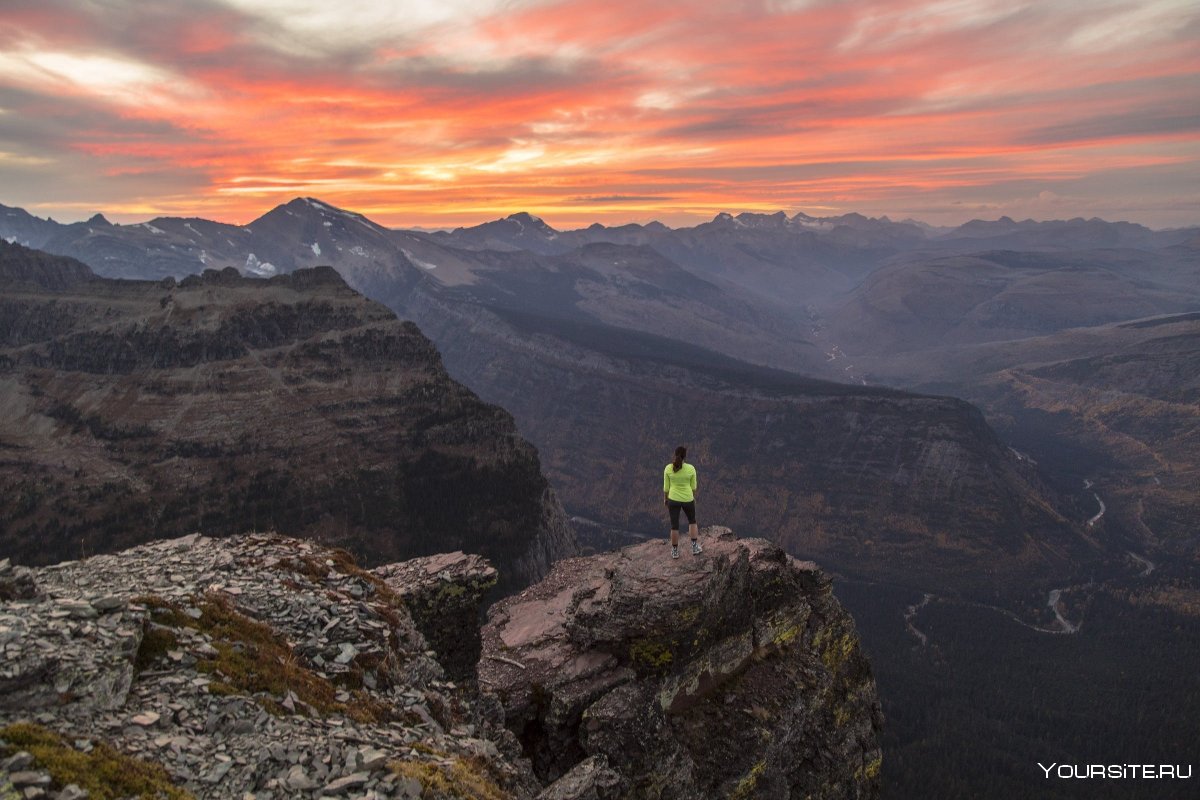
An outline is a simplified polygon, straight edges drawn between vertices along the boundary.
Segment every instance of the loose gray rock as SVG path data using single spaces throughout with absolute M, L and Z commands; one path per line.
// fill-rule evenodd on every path
M 365 785 L 371 777 L 368 772 L 359 772 L 335 780 L 326 785 L 323 790 L 324 793 L 330 795 L 337 795 L 345 793 L 351 790 Z

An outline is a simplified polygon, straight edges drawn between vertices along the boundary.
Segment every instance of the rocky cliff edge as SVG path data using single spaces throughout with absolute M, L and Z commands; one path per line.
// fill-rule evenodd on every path
M 479 681 L 502 700 L 509 728 L 519 736 L 540 780 L 592 784 L 595 798 L 858 798 L 878 795 L 880 759 L 877 735 L 882 719 L 871 670 L 860 649 L 853 621 L 832 595 L 830 581 L 813 563 L 798 561 L 764 539 L 738 540 L 728 528 L 705 528 L 702 553 L 671 560 L 665 541 L 654 541 L 591 557 L 559 561 L 545 580 L 493 606 L 484 632 Z
M 496 605 L 484 630 L 478 674 L 468 666 L 480 651 L 479 606 L 496 574 L 479 558 L 456 552 L 363 571 L 345 552 L 268 533 L 213 539 L 197 535 L 143 545 L 117 554 L 29 570 L 0 559 L 0 796 L 73 800 L 128 797 L 517 799 L 870 797 L 877 794 L 879 712 L 874 685 L 849 618 L 833 599 L 827 579 L 811 564 L 796 561 L 763 540 L 738 541 L 725 529 L 705 529 L 705 553 L 672 561 L 660 542 L 560 563 L 545 581 Z

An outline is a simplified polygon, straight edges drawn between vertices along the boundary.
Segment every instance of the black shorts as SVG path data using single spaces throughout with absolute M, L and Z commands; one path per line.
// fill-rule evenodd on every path
M 695 501 L 684 502 L 672 500 L 668 500 L 668 507 L 671 520 L 671 530 L 678 530 L 679 524 L 680 510 L 682 509 L 686 515 L 689 524 L 695 524 L 696 513 L 695 512 Z

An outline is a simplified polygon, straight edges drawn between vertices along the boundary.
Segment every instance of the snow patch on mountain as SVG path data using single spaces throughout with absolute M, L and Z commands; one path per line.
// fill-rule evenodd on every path
M 247 257 L 243 271 L 253 274 L 266 277 L 276 274 L 278 271 L 274 265 L 268 262 L 262 262 L 254 253 L 250 253 Z
M 833 223 L 825 219 L 805 218 L 806 219 L 793 218 L 792 223 L 801 227 L 818 230 L 827 230 L 837 226 Z
M 365 218 L 360 214 L 331 207 L 319 201 L 312 198 L 303 198 L 304 202 L 311 207 L 325 214 L 336 214 L 358 222 L 372 231 L 376 231 L 379 227 Z M 324 224 L 328 227 L 331 223 L 325 222 Z
M 420 259 L 407 250 L 402 248 L 402 252 L 408 260 L 416 266 L 426 270 L 433 270 L 437 268 L 437 265 Z
M 313 242 L 310 246 L 312 251 L 315 256 L 321 256 L 321 249 L 319 243 Z

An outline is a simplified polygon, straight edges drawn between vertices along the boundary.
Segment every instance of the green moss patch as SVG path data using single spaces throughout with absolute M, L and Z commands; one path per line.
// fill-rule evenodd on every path
M 404 601 L 385 581 L 374 574 L 358 566 L 352 554 L 340 548 L 329 550 L 324 558 L 317 555 L 292 557 L 280 560 L 278 567 L 296 572 L 306 577 L 315 584 L 320 584 L 328 577 L 330 569 L 342 575 L 358 578 L 371 586 L 377 599 L 394 608 L 404 608 Z
M 847 632 L 840 632 L 826 628 L 818 632 L 813 641 L 813 646 L 827 670 L 832 674 L 837 674 L 857 650 L 857 641 L 855 636 Z
M 36 766 L 50 774 L 57 789 L 73 783 L 88 791 L 91 800 L 116 800 L 120 798 L 136 797 L 142 800 L 195 800 L 191 794 L 173 785 L 164 767 L 124 755 L 105 743 L 97 743 L 89 754 L 72 749 L 59 735 L 39 726 L 19 723 L 0 729 L 0 755 L 7 756 L 19 750 L 26 750 L 34 757 Z
M 662 672 L 670 667 L 674 659 L 672 651 L 666 643 L 651 639 L 642 639 L 631 643 L 629 652 L 630 659 L 635 665 L 655 671 Z
M 878 778 L 881 770 L 882 762 L 882 758 L 878 757 L 867 764 L 859 768 L 854 775 L 855 782 L 872 781 Z

